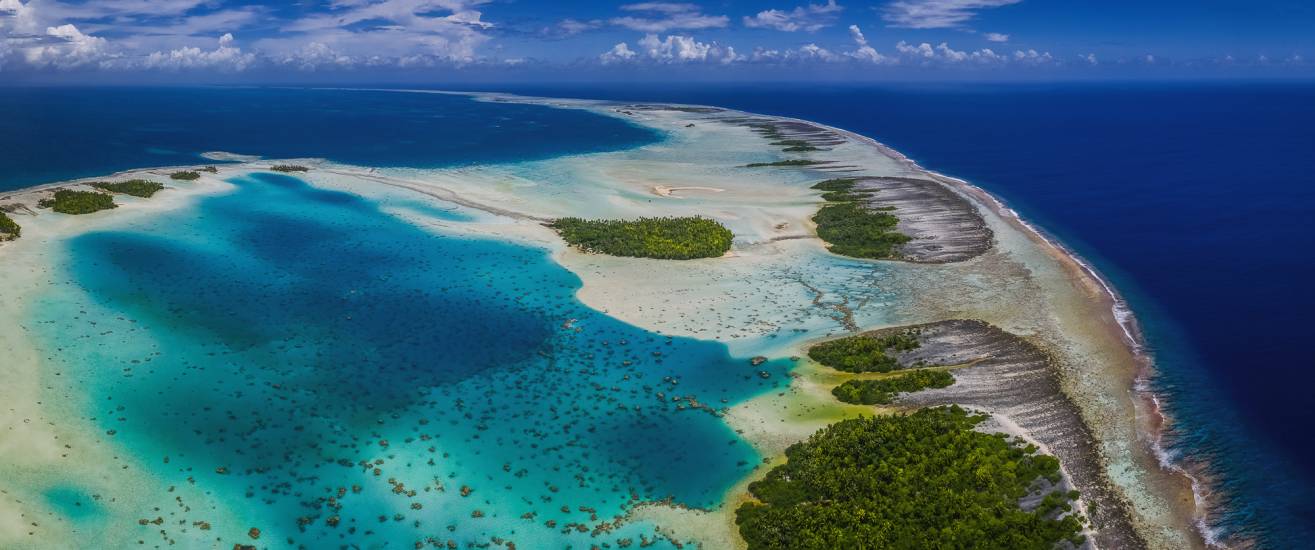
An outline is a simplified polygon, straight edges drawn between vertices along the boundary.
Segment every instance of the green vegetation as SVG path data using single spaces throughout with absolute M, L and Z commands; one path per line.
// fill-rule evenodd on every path
M 895 377 L 870 380 L 849 380 L 832 390 L 832 394 L 839 400 L 846 403 L 866 405 L 889 404 L 896 393 L 913 392 L 928 388 L 943 388 L 952 385 L 955 379 L 948 371 L 925 369 L 912 371 Z
M 899 219 L 887 212 L 891 209 L 874 209 L 861 203 L 875 192 L 854 190 L 857 178 L 837 178 L 820 182 L 812 188 L 824 191 L 823 197 L 829 204 L 824 205 L 813 218 L 818 227 L 818 236 L 830 244 L 829 249 L 835 253 L 854 257 L 879 259 L 893 257 L 898 246 L 908 242 L 911 238 L 894 230 Z
M 93 187 L 114 193 L 124 194 L 144 198 L 148 198 L 164 188 L 164 185 L 153 181 L 138 179 L 119 182 L 97 182 L 91 184 Z
M 570 244 L 584 251 L 621 256 L 666 259 L 686 259 L 720 257 L 730 249 L 733 233 L 716 221 L 700 217 L 641 218 L 634 220 L 588 220 L 571 217 L 557 220 L 547 225 L 555 230 Z
M 175 180 L 190 181 L 196 180 L 200 178 L 199 172 L 195 171 L 179 171 L 171 174 L 170 178 Z
M 808 166 L 820 164 L 824 164 L 824 162 L 820 161 L 804 159 L 792 159 L 786 160 L 763 163 L 752 163 L 744 166 L 747 168 L 766 167 L 785 167 Z
M 920 347 L 916 331 L 909 330 L 902 332 L 876 337 L 864 335 L 851 336 L 820 343 L 811 347 L 808 351 L 808 356 L 822 365 L 849 373 L 889 372 L 899 367 L 895 358 L 886 354 L 889 349 L 897 352 L 908 351 Z
M 1073 515 L 1058 516 L 1072 509 L 1068 502 L 1077 497 L 1076 492 L 1051 492 L 1036 509 L 1024 510 L 1019 503 L 1026 495 L 1060 479 L 1059 464 L 1054 457 L 1035 454 L 1035 446 L 1019 447 L 1001 434 L 988 435 L 971 429 L 986 418 L 954 407 L 921 410 L 912 414 L 846 420 L 830 426 L 786 450 L 787 463 L 771 470 L 764 479 L 750 484 L 749 491 L 758 501 L 740 505 L 735 518 L 750 550 L 864 548 L 1002 548 L 1048 550 L 1065 541 L 1081 545 L 1081 520 Z
M 202 168 L 198 169 L 198 171 L 202 171 L 210 173 L 217 173 L 218 171 L 217 167 L 213 166 L 207 166 Z
M 810 146 L 809 142 L 803 140 L 791 139 L 787 139 L 773 142 L 769 144 L 775 146 L 789 147 L 793 147 Z
M 793 146 L 783 149 L 784 152 L 804 152 L 817 151 L 821 149 L 810 145 L 800 145 L 798 146 Z
M 14 221 L 4 212 L 0 210 L 0 241 L 6 241 L 15 239 L 21 236 L 21 226 Z
M 311 169 L 309 167 L 298 165 L 275 165 L 270 168 L 273 171 L 288 173 L 291 172 L 307 172 Z
M 42 208 L 50 208 L 56 212 L 67 214 L 86 214 L 117 207 L 111 195 L 92 191 L 79 191 L 62 189 L 55 192 L 53 198 L 44 199 L 39 202 L 38 206 Z
M 831 245 L 827 248 L 834 253 L 852 257 L 877 259 L 890 258 L 896 255 L 897 247 L 910 241 L 910 237 L 894 230 L 899 220 L 895 216 L 883 211 L 874 211 L 856 203 L 848 202 L 824 205 L 812 219 L 817 225 L 818 236 Z

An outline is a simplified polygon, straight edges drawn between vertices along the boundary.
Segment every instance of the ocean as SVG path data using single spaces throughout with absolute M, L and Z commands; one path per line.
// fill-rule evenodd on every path
M 612 118 L 522 104 L 480 105 L 461 95 L 251 88 L 0 88 L 0 191 L 139 168 L 210 163 L 201 153 L 220 152 L 276 158 L 320 157 L 351 164 L 378 167 L 403 166 L 425 168 L 528 160 L 638 146 L 658 140 L 656 133 Z
M 265 175 L 236 180 L 237 193 L 203 200 L 195 212 L 171 214 L 136 230 L 93 232 L 70 242 L 66 254 L 95 260 L 68 266 L 71 279 L 44 307 L 43 348 L 78 343 L 61 354 L 70 378 L 86 384 L 89 414 L 139 454 L 206 477 L 230 498 L 262 503 L 269 515 L 323 519 L 326 496 L 342 488 L 315 485 L 319 468 L 361 469 L 360 456 L 388 456 L 389 442 L 436 435 L 425 426 L 463 426 L 441 437 L 447 447 L 497 454 L 435 457 L 455 479 L 476 479 L 477 502 L 457 495 L 461 481 L 424 480 L 415 456 L 384 466 L 417 491 L 444 491 L 440 501 L 465 513 L 494 508 L 585 521 L 587 512 L 559 510 L 565 501 L 603 502 L 596 515 L 610 517 L 632 497 L 708 506 L 760 459 L 713 416 L 654 400 L 666 385 L 716 405 L 741 401 L 782 384 L 787 365 L 768 364 L 765 380 L 720 345 L 645 332 L 583 307 L 572 296 L 580 282 L 537 249 L 478 239 L 435 239 L 348 195 L 309 188 L 294 178 Z M 1306 312 L 1315 308 L 1315 131 L 1315 85 L 1266 83 L 1089 84 L 1053 85 L 570 87 L 498 86 L 489 90 L 549 96 L 707 104 L 818 121 L 876 138 L 933 170 L 980 184 L 1093 264 L 1132 304 L 1158 372 L 1150 383 L 1173 420 L 1164 438 L 1166 459 L 1212 481 L 1210 532 L 1220 540 L 1253 540 L 1263 547 L 1297 547 L 1315 535 L 1315 404 L 1309 399 L 1313 362 L 1304 350 Z M 191 88 L 179 89 L 0 89 L 0 190 L 139 167 L 209 162 L 198 155 L 213 150 L 278 158 L 311 156 L 367 166 L 433 167 L 523 160 L 640 146 L 662 137 L 618 119 L 532 105 L 483 104 L 448 95 L 316 90 Z M 402 520 L 374 521 L 368 503 L 339 510 L 343 523 L 375 524 L 380 537 L 399 538 L 415 532 Z M 315 527 L 298 542 L 369 543 L 370 537 Z M 360 388 L 325 385 L 315 369 L 344 369 Z M 83 488 L 69 486 L 50 493 L 51 502 L 88 502 Z M 682 462 L 678 448 L 719 448 L 696 464 Z M 179 383 L 211 396 L 212 403 L 180 401 Z M 627 379 L 636 363 L 664 373 Z M 403 367 L 392 373 L 370 369 L 381 359 Z M 522 406 L 534 398 L 558 401 L 552 408 Z M 79 507 L 79 521 L 96 522 L 96 511 Z M 355 328 L 382 323 L 395 329 L 377 333 Z M 243 280 L 216 279 L 213 273 L 243 273 Z M 555 289 L 530 299 L 526 288 Z M 419 369 L 437 356 L 443 369 Z M 490 445 L 481 438 L 518 434 Z M 111 353 L 91 344 L 111 339 Z M 359 500 L 390 498 L 366 491 Z M 513 523 L 502 517 L 488 533 Z
M 934 171 L 965 179 L 997 195 L 1024 217 L 1092 263 L 1117 288 L 1134 310 L 1158 373 L 1150 383 L 1173 420 L 1164 437 L 1166 459 L 1212 481 L 1210 535 L 1221 541 L 1256 541 L 1263 547 L 1301 547 L 1315 537 L 1315 404 L 1315 362 L 1308 350 L 1309 314 L 1315 307 L 1315 132 L 1315 83 L 1184 83 L 956 84 L 878 86 L 779 85 L 617 88 L 521 87 L 509 91 L 535 95 L 706 104 L 822 122 L 877 139 Z

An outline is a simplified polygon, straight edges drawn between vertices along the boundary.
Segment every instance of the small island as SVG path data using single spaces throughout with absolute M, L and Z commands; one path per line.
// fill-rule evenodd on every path
M 270 167 L 270 170 L 278 172 L 288 173 L 295 172 L 308 172 L 311 168 L 301 165 L 275 165 Z
M 897 256 L 898 247 L 910 241 L 911 237 L 895 230 L 899 220 L 886 209 L 874 209 L 864 204 L 871 192 L 855 191 L 854 187 L 857 180 L 849 178 L 827 180 L 814 185 L 814 189 L 825 191 L 823 197 L 827 202 L 812 219 L 817 225 L 818 237 L 830 244 L 828 249 L 837 254 L 859 258 L 878 259 L 890 259 Z
M 945 370 L 933 369 L 917 369 L 907 373 L 878 379 L 863 379 L 849 380 L 832 390 L 832 394 L 841 402 L 863 405 L 883 405 L 891 403 L 896 394 L 914 392 L 929 388 L 947 388 L 955 382 L 954 376 Z
M 1081 545 L 1083 524 L 1070 505 L 1079 492 L 1064 490 L 1058 460 L 1019 440 L 973 430 L 988 418 L 952 406 L 924 409 L 911 414 L 852 419 L 836 423 L 785 450 L 787 461 L 748 486 L 752 500 L 736 509 L 736 522 L 749 550 L 857 548 L 1051 548 L 1064 543 Z
M 641 218 L 633 220 L 589 220 L 567 216 L 546 225 L 557 231 L 567 243 L 583 251 L 617 256 L 681 260 L 719 257 L 729 251 L 733 238 L 732 232 L 716 220 L 700 217 L 679 217 Z
M 41 208 L 49 208 L 56 212 L 65 214 L 78 215 L 116 208 L 113 198 L 110 194 L 91 191 L 81 191 L 62 189 L 56 191 L 51 198 L 42 199 L 37 205 Z
M 170 174 L 170 178 L 174 180 L 187 181 L 193 181 L 199 179 L 200 175 L 198 171 L 181 171 Z
M 5 212 L 0 211 L 0 241 L 7 241 L 15 239 L 21 236 L 21 226 L 10 218 Z
M 821 164 L 826 164 L 826 162 L 806 159 L 791 159 L 779 161 L 769 162 L 751 163 L 743 166 L 747 168 L 770 167 L 798 167 L 811 166 Z
M 857 335 L 832 340 L 815 345 L 808 350 L 809 358 L 825 366 L 841 371 L 851 373 L 889 372 L 899 367 L 897 359 L 886 352 L 892 350 L 896 352 L 907 351 L 921 347 L 915 331 L 910 330 L 881 336 Z
M 164 189 L 164 185 L 153 181 L 141 179 L 134 179 L 120 182 L 97 182 L 90 184 L 95 188 L 114 193 L 129 195 L 142 198 L 149 198 L 159 191 Z

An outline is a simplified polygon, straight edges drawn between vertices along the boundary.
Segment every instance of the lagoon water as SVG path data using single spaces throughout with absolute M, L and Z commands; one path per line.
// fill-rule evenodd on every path
M 169 212 L 121 229 L 89 233 L 72 239 L 63 253 L 69 280 L 32 303 L 39 348 L 62 374 L 55 393 L 80 402 L 75 406 L 134 454 L 125 462 L 149 464 L 161 481 L 180 488 L 155 495 L 170 538 L 200 543 L 209 536 L 192 522 L 217 520 L 201 504 L 220 501 L 244 523 L 307 547 L 400 545 L 428 539 L 466 542 L 501 537 L 523 548 L 589 546 L 591 531 L 637 502 L 666 500 L 693 507 L 711 506 L 761 458 L 712 412 L 786 383 L 784 364 L 750 365 L 746 358 L 731 358 L 722 344 L 651 334 L 588 309 L 573 298 L 580 279 L 551 261 L 545 250 L 504 242 L 436 234 L 406 223 L 359 196 L 313 188 L 293 176 L 255 174 L 233 180 L 235 192 L 205 199 L 192 210 Z M 84 501 L 99 488 L 69 485 L 50 492 L 51 501 Z M 638 522 L 619 529 L 614 538 L 658 538 L 651 527 Z M 82 509 L 80 531 L 93 534 L 106 527 L 95 510 Z M 710 408 L 694 408 L 687 396 Z

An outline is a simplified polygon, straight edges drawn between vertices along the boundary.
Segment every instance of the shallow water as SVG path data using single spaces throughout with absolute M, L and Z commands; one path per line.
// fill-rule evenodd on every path
M 77 409 L 131 454 L 130 460 L 179 492 L 137 495 L 130 507 L 144 519 L 163 515 L 168 536 L 200 543 L 222 533 L 226 541 L 257 526 L 272 540 L 287 539 L 312 546 L 453 539 L 463 544 L 501 537 L 527 548 L 654 536 L 652 525 L 628 525 L 606 539 L 563 529 L 574 521 L 593 529 L 635 503 L 672 497 L 675 504 L 710 507 L 761 458 L 712 412 L 675 399 L 690 397 L 717 410 L 787 383 L 783 361 L 753 367 L 718 343 L 660 336 L 609 318 L 575 301 L 580 279 L 551 261 L 542 248 L 428 232 L 381 211 L 374 202 L 355 195 L 311 187 L 295 177 L 259 173 L 234 179 L 235 192 L 204 199 L 193 210 L 170 211 L 119 230 L 88 233 L 69 240 L 61 262 L 70 277 L 31 303 L 41 350 L 61 377 L 51 393 L 84 395 Z M 77 504 L 92 488 L 50 487 L 50 502 L 94 533 L 98 507 Z M 231 514 L 247 523 L 201 530 L 192 524 Z

